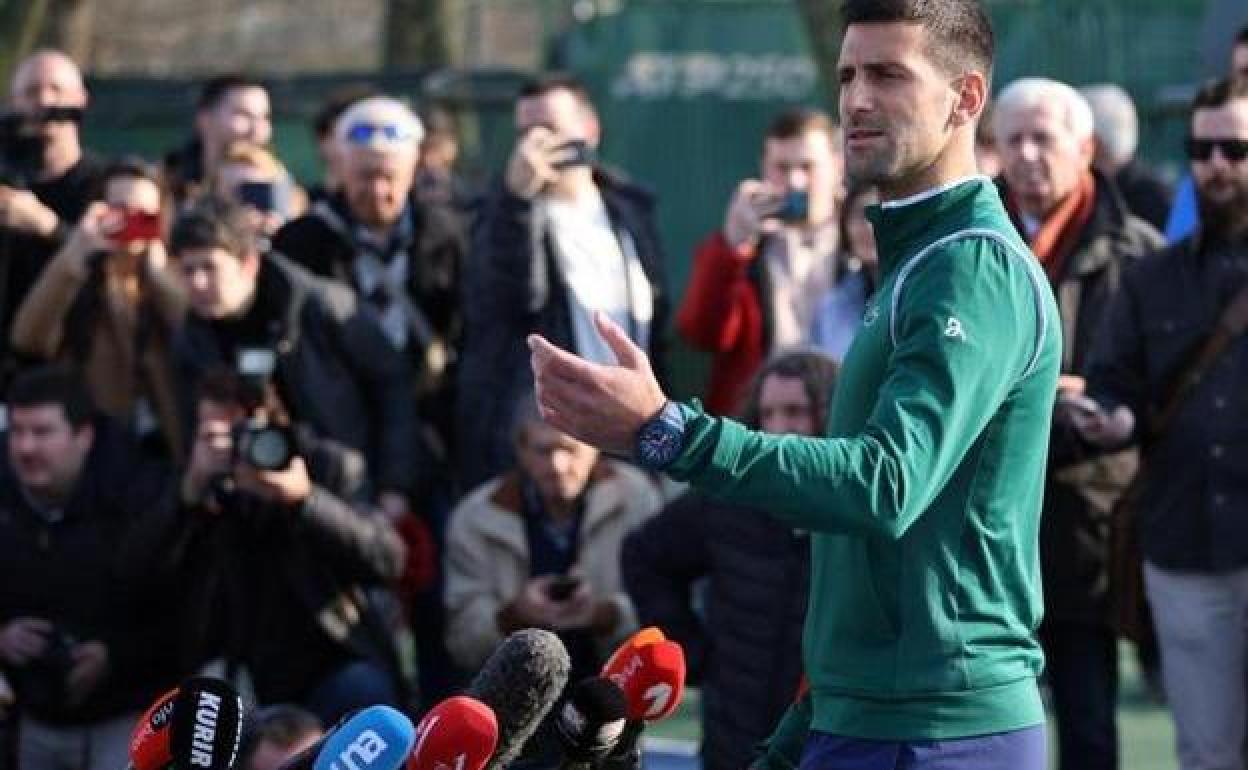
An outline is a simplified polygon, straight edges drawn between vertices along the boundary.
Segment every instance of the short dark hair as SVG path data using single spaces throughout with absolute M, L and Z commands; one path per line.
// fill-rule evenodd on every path
M 542 96 L 555 91 L 562 90 L 570 92 L 583 106 L 593 109 L 593 104 L 589 91 L 584 82 L 572 74 L 564 72 L 551 72 L 536 76 L 528 80 L 521 88 L 518 95 L 519 99 Z
M 275 704 L 254 710 L 247 721 L 241 742 L 239 762 L 240 767 L 247 769 L 257 749 L 264 742 L 272 743 L 284 750 L 290 749 L 302 739 L 322 732 L 324 727 L 317 716 L 303 708 L 292 704 Z
M 236 89 L 251 88 L 267 89 L 264 83 L 254 77 L 241 73 L 227 73 L 211 77 L 204 81 L 200 88 L 196 103 L 197 110 L 208 110 L 217 107 L 229 92 Z
M 106 166 L 101 178 L 102 186 L 114 180 L 120 178 L 133 179 L 143 179 L 161 187 L 161 176 L 156 166 L 137 155 L 126 155 L 112 161 Z
M 326 138 L 331 134 L 338 119 L 350 106 L 364 99 L 382 95 L 381 91 L 376 86 L 366 83 L 354 83 L 342 86 L 330 92 L 313 117 L 312 127 L 315 135 L 318 140 Z
M 1191 110 L 1194 114 L 1195 110 L 1222 107 L 1233 100 L 1248 99 L 1248 78 L 1237 78 L 1233 77 L 1213 80 L 1208 81 L 1198 89 L 1191 103 Z
M 835 147 L 839 142 L 839 128 L 827 113 L 811 108 L 797 107 L 782 111 L 770 123 L 765 133 L 765 139 L 784 140 L 799 138 L 810 132 L 823 132 Z
M 62 364 L 40 365 L 23 371 L 16 376 L 7 392 L 9 408 L 49 406 L 59 406 L 63 409 L 66 419 L 73 428 L 77 429 L 92 422 L 95 416 L 95 406 L 81 376 L 77 370 Z
M 207 195 L 180 212 L 173 225 L 170 240 L 170 250 L 175 256 L 189 249 L 207 248 L 211 249 L 220 248 L 239 258 L 256 250 L 256 235 L 245 209 L 241 206 L 217 195 Z
M 1234 40 L 1234 45 L 1248 45 L 1248 24 L 1245 24 L 1238 32 Z
M 756 373 L 746 389 L 740 412 L 741 419 L 749 427 L 757 429 L 761 423 L 760 404 L 763 382 L 772 375 L 800 380 L 812 407 L 816 428 L 821 430 L 826 419 L 828 404 L 840 369 L 836 361 L 824 353 L 812 350 L 798 350 L 780 353 L 765 363 Z
M 907 22 L 920 24 L 927 32 L 930 54 L 935 61 L 948 71 L 957 73 L 970 69 L 981 70 L 986 80 L 991 81 L 995 44 L 991 22 L 977 0 L 843 0 L 841 7 L 842 20 L 846 27 L 854 23 L 893 22 Z

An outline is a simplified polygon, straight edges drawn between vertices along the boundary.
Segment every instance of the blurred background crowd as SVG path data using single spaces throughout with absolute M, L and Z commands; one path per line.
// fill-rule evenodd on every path
M 701 762 L 710 770 L 740 770 L 796 692 L 808 575 L 807 537 L 751 509 L 687 493 L 544 425 L 533 402 L 525 336 L 535 331 L 591 360 L 613 360 L 591 319 L 605 311 L 648 353 L 667 389 L 766 432 L 821 435 L 836 375 L 878 281 L 870 190 L 846 184 L 835 107 L 835 4 L 765 0 L 435 2 L 352 0 L 186 3 L 145 0 L 0 3 L 0 68 L 10 88 L 0 120 L 0 390 L 6 449 L 0 471 L 0 768 L 119 768 L 134 720 L 160 689 L 197 670 L 231 678 L 261 707 L 245 756 L 250 768 L 270 769 L 352 708 L 389 702 L 415 715 L 462 685 L 509 631 L 536 626 L 560 633 L 579 681 L 640 624 L 657 624 L 683 645 L 701 698 Z M 1165 384 L 1248 274 L 1248 11 L 1235 2 L 1014 3 L 986 2 L 997 26 L 996 104 L 980 126 L 980 161 L 1051 280 L 1061 308 L 1066 349 L 1042 535 L 1047 610 L 1042 632 L 1061 768 L 1118 768 L 1119 636 L 1128 631 L 1151 691 L 1174 709 L 1183 767 L 1239 767 L 1246 716 L 1243 680 L 1210 703 L 1217 671 L 1245 665 L 1248 565 L 1240 503 L 1245 503 L 1242 350 L 1213 366 L 1176 422 L 1181 441 L 1141 430 L 1088 438 L 1070 417 L 1088 398 L 1156 413 L 1171 401 Z M 1141 444 L 1161 448 L 1170 479 L 1149 482 L 1141 535 L 1147 590 L 1120 576 L 1118 502 L 1138 472 Z M 1190 246 L 1219 265 L 1195 277 L 1138 269 Z M 1193 116 L 1226 109 L 1233 117 L 1207 124 Z M 1178 610 L 1224 601 L 1198 618 Z

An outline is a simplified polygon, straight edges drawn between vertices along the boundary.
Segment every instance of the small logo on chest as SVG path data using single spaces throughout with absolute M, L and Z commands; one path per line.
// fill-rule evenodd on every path
M 966 336 L 961 322 L 956 317 L 950 317 L 947 320 L 944 332 L 946 338 L 958 339 L 959 341 L 966 342 Z
M 878 304 L 872 303 L 866 307 L 863 318 L 863 326 L 871 326 L 878 320 L 880 313 Z

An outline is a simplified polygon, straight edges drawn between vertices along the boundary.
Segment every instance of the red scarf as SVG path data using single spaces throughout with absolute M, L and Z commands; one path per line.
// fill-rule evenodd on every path
M 1093 175 L 1089 172 L 1082 175 L 1074 190 L 1051 212 L 1030 239 L 1031 248 L 1045 269 L 1051 281 L 1060 281 L 1066 260 L 1077 244 L 1095 209 L 1095 181 Z M 1017 204 L 1017 199 L 1011 194 L 1011 206 L 1016 211 L 1021 211 Z

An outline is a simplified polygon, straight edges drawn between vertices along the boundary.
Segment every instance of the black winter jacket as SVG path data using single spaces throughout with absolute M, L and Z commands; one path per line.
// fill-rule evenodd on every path
M 708 770 L 743 770 L 753 757 L 755 745 L 767 737 L 796 694 L 801 672 L 801 642 L 809 582 L 810 538 L 780 524 L 761 510 L 714 501 L 692 492 L 675 501 L 626 540 L 621 555 L 622 575 L 643 626 L 655 624 L 684 647 L 691 682 L 703 686 L 703 766 Z M 705 616 L 694 610 L 698 584 L 706 577 Z
M 6 458 L 0 468 L 0 626 L 22 616 L 51 620 L 58 632 L 78 642 L 101 640 L 108 649 L 109 669 L 106 677 L 83 703 L 73 708 L 63 700 L 58 684 L 65 671 L 40 664 L 5 668 L 23 712 L 53 724 L 83 724 L 111 718 L 146 707 L 157 694 L 177 679 L 171 642 L 177 629 L 171 610 L 177 600 L 170 584 L 157 578 L 158 565 L 150 552 L 138 559 L 130 545 L 143 535 L 147 517 L 171 516 L 177 504 L 177 479 L 172 470 L 149 462 L 121 428 L 102 418 L 95 425 L 96 436 L 80 477 L 59 521 L 52 523 L 36 513 Z M 7 436 L 0 436 L 0 445 L 7 445 Z
M 193 668 L 217 657 L 249 666 L 261 702 L 297 701 L 333 670 L 356 658 L 374 661 L 388 669 L 401 689 L 399 662 L 394 644 L 375 601 L 378 590 L 396 581 L 402 571 L 405 553 L 401 540 L 389 522 L 362 503 L 361 494 L 367 485 L 363 460 L 357 453 L 333 442 L 314 439 L 304 432 L 298 441 L 314 487 L 305 503 L 290 509 L 239 493 L 227 498 L 222 513 L 211 513 L 194 506 L 183 506 L 177 514 L 148 522 L 145 547 L 163 557 L 161 570 L 182 588 L 178 653 L 182 666 Z
M 1242 450 L 1248 443 L 1248 335 L 1234 340 L 1186 399 L 1169 429 L 1158 439 L 1146 442 L 1148 421 L 1165 406 L 1174 383 L 1215 328 L 1222 308 L 1248 281 L 1248 239 L 1233 243 L 1215 243 L 1200 233 L 1152 255 L 1124 276 L 1123 289 L 1109 310 L 1104 333 L 1093 353 L 1089 378 L 1092 395 L 1108 407 L 1127 405 L 1136 416 L 1136 440 L 1142 442 L 1145 475 L 1140 516 L 1143 557 L 1165 569 L 1203 573 L 1220 573 L 1248 566 L 1248 453 Z
M 392 490 L 409 493 L 418 487 L 418 479 L 426 464 L 420 451 L 412 371 L 406 359 L 393 349 L 374 320 L 360 312 L 356 296 L 347 286 L 317 278 L 277 253 L 265 255 L 257 281 L 256 305 L 262 305 L 264 344 L 279 354 L 275 382 L 293 421 L 310 427 L 321 437 L 334 440 L 365 454 L 376 492 Z M 175 357 L 188 425 L 193 425 L 195 384 L 205 372 L 224 365 L 233 366 L 236 340 L 223 340 L 222 325 L 190 315 L 175 343 Z
M 513 466 L 509 430 L 516 403 L 532 386 L 526 336 L 535 331 L 564 349 L 575 349 L 568 290 L 556 265 L 550 234 L 534 225 L 533 204 L 510 193 L 500 179 L 484 199 L 472 230 L 470 255 L 465 278 L 465 338 L 459 374 L 457 421 L 461 484 L 468 490 Z M 649 192 L 613 173 L 598 168 L 593 175 L 612 224 L 631 235 L 641 265 L 652 287 L 653 305 L 648 355 L 662 382 L 669 307 L 665 274 L 665 260 L 655 222 L 655 200 Z

